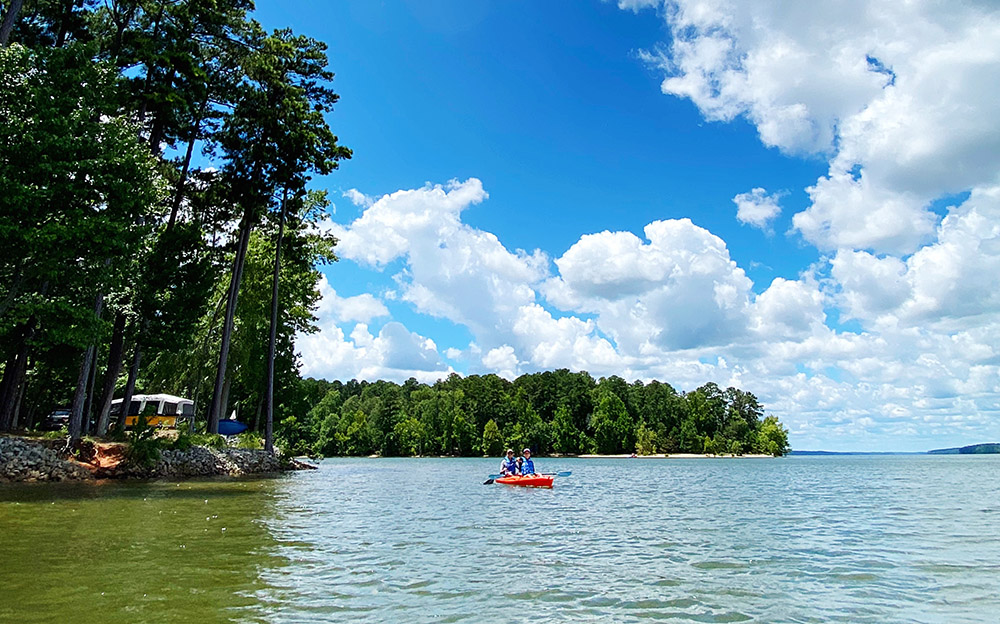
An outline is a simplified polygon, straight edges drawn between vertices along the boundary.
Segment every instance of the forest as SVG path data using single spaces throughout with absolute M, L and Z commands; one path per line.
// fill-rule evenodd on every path
M 511 382 L 494 375 L 453 376 L 433 384 L 302 379 L 294 337 L 314 331 L 322 266 L 336 261 L 336 240 L 318 228 L 331 203 L 314 178 L 329 175 L 353 155 L 329 126 L 337 100 L 325 43 L 282 29 L 269 32 L 254 20 L 251 0 L 6 0 L 0 8 L 0 432 L 35 430 L 53 408 L 69 408 L 69 440 L 123 430 L 124 412 L 113 418 L 111 401 L 159 391 L 194 399 L 199 429 L 217 434 L 219 420 L 236 411 L 269 450 L 332 455 L 495 455 L 504 447 L 531 447 L 540 453 L 631 452 L 786 453 L 788 432 L 749 393 L 708 384 L 685 394 L 656 381 L 646 384 L 562 370 L 525 375 Z
M 492 374 L 463 376 L 455 374 L 430 386 L 411 379 L 401 385 L 385 381 L 340 383 L 307 379 L 302 382 L 312 408 L 303 417 L 291 416 L 278 425 L 278 435 L 290 451 L 320 455 L 445 456 L 501 456 L 506 448 L 531 448 L 535 454 L 653 454 L 660 453 L 755 454 L 784 455 L 789 451 L 787 431 L 775 417 L 767 415 L 753 394 L 708 383 L 689 393 L 679 393 L 667 383 L 636 381 L 630 384 L 616 375 L 595 380 L 589 373 L 559 370 L 523 375 L 511 382 Z

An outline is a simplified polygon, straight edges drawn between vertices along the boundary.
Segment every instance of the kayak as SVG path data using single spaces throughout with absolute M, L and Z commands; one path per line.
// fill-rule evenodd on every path
M 554 479 L 552 476 L 510 476 L 495 479 L 495 482 L 508 485 L 528 487 L 548 488 L 552 488 Z

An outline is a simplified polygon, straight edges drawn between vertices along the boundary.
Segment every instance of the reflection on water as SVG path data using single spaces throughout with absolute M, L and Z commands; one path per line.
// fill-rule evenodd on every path
M 326 460 L 319 471 L 290 474 L 276 479 L 94 486 L 0 488 L 0 593 L 0 621 L 156 622 L 160 621 L 317 622 L 671 621 L 676 622 L 993 622 L 1000 609 L 1000 457 L 855 456 L 727 460 L 538 460 L 541 470 L 573 470 L 550 491 L 481 484 L 496 463 L 491 460 Z

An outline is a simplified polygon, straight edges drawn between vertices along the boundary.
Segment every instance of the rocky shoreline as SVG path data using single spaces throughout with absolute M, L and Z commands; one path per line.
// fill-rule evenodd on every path
M 124 453 L 124 446 L 120 445 L 98 448 L 89 443 L 75 452 L 82 460 L 67 459 L 63 451 L 65 440 L 32 440 L 14 437 L 0 437 L 0 482 L 88 481 L 98 479 L 178 479 L 206 476 L 236 476 L 313 468 L 310 464 L 268 453 L 262 450 L 238 449 L 218 449 L 196 446 L 186 450 L 164 450 L 156 464 L 151 467 L 131 466 L 120 461 Z

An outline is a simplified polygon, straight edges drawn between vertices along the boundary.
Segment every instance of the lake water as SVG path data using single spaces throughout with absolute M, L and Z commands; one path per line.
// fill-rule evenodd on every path
M 317 470 L 261 479 L 159 483 L 0 485 L 0 622 L 93 622 L 103 624 L 149 622 L 713 622 L 975 623 L 1000 621 L 1000 456 L 851 456 L 768 459 L 537 459 L 536 466 L 546 472 L 573 471 L 550 491 L 481 484 L 500 461 L 481 459 L 330 459 Z

